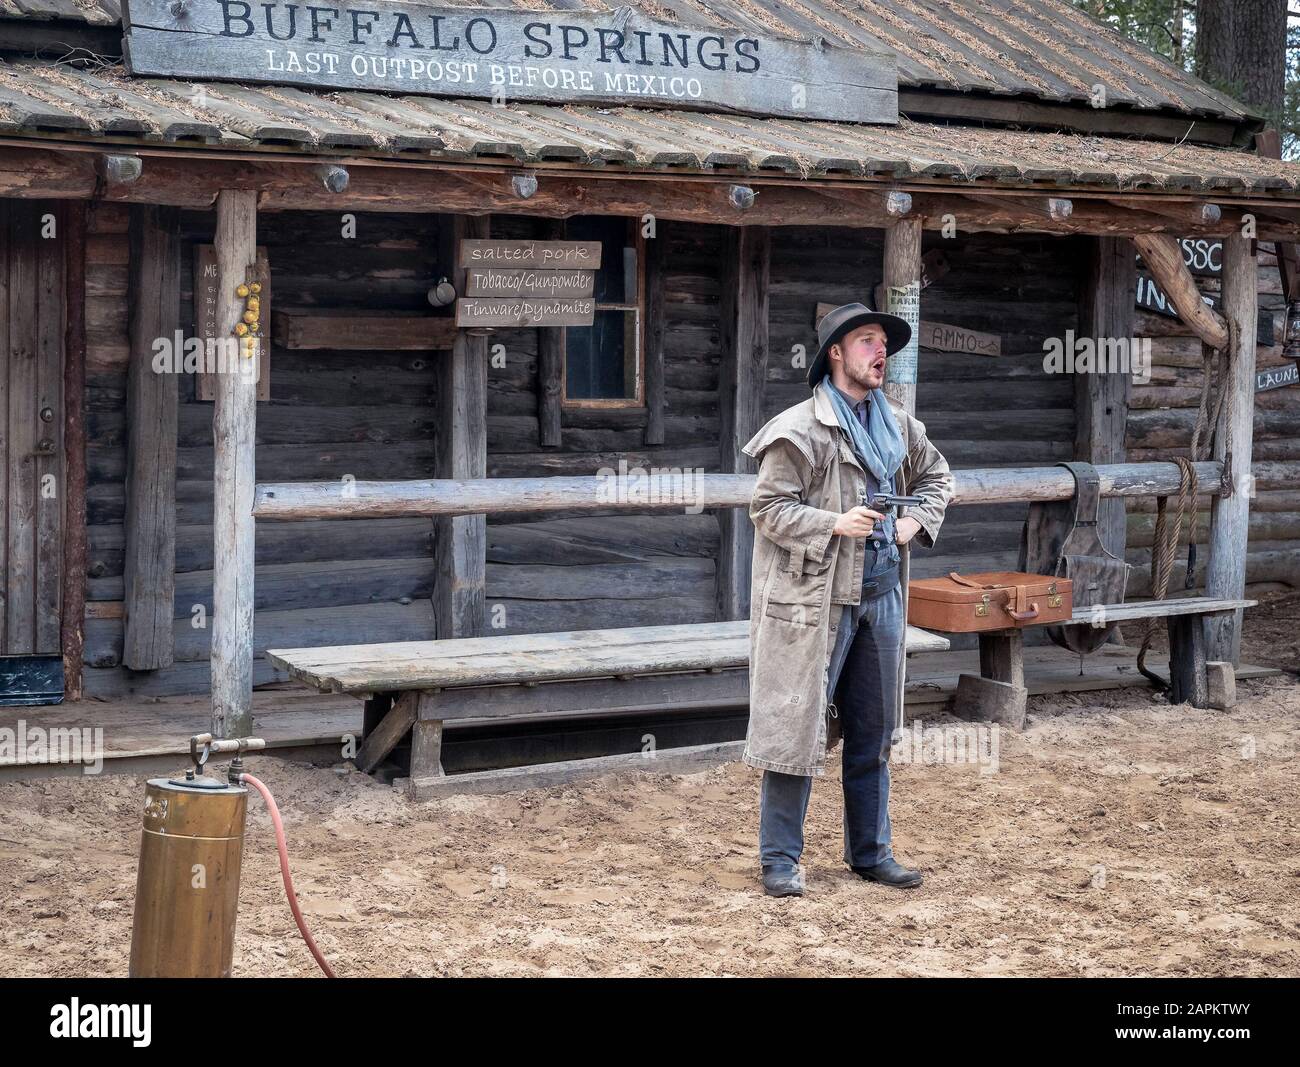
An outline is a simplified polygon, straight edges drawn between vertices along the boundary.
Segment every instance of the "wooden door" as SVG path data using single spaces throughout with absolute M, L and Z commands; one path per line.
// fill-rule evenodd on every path
M 63 434 L 64 268 L 63 215 L 50 201 L 0 200 L 0 451 L 4 474 L 0 481 L 0 555 L 5 577 L 0 624 L 0 655 L 57 655 L 60 651 L 60 611 L 62 580 L 64 472 Z

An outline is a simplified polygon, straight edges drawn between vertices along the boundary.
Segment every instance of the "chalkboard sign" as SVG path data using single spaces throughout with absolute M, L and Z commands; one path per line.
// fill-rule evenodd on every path
M 310 5 L 278 0 L 124 0 L 125 61 L 131 74 L 217 79 L 514 101 L 686 108 L 826 120 L 895 124 L 898 116 L 896 58 L 892 52 L 832 46 L 823 40 L 761 36 L 728 29 L 662 22 L 628 6 L 609 11 L 545 11 L 444 6 L 376 0 L 356 5 Z
M 1151 275 L 1144 271 L 1138 270 L 1135 293 L 1135 303 L 1138 308 L 1176 319 L 1180 318 L 1171 300 L 1159 286 Z M 1274 318 L 1272 312 L 1260 307 L 1257 311 L 1257 326 L 1256 341 L 1258 345 L 1271 346 L 1276 343 L 1274 335 Z M 1200 298 L 1210 307 L 1217 311 L 1220 309 L 1220 301 L 1217 295 L 1202 293 Z
M 1256 378 L 1256 391 L 1265 391 L 1292 385 L 1300 381 L 1300 365 L 1292 363 L 1279 367 L 1272 367 L 1257 371 Z

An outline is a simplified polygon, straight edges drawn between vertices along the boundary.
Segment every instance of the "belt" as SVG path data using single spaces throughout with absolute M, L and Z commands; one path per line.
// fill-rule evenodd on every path
M 898 586 L 900 582 L 900 567 L 896 564 L 894 567 L 863 582 L 861 596 L 862 601 L 875 599 L 888 593 Z

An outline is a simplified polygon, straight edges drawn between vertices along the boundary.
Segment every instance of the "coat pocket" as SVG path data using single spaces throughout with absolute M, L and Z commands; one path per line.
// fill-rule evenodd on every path
M 802 626 L 816 626 L 820 624 L 823 603 L 835 549 L 832 544 L 821 561 L 804 560 L 802 573 L 793 573 L 785 568 L 778 569 L 775 581 L 767 601 L 765 614 L 769 617 Z

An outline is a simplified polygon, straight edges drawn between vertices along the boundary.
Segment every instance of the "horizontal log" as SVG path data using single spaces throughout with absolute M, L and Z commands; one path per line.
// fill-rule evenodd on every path
M 517 478 L 342 483 L 338 482 L 266 483 L 256 487 L 254 517 L 271 520 L 485 514 L 563 509 L 579 512 L 598 509 L 641 510 L 676 510 L 749 506 L 755 479 L 751 474 L 689 474 L 670 477 L 641 489 L 630 479 L 622 483 L 623 491 L 609 479 L 595 477 Z M 956 470 L 956 504 L 1067 500 L 1074 492 L 1073 476 L 1062 467 Z M 1103 465 L 1098 467 L 1102 496 L 1138 496 L 1177 491 L 1179 470 L 1173 463 Z M 1220 463 L 1197 463 L 1197 473 L 1203 487 L 1217 487 L 1222 474 Z
M 443 212 L 523 214 L 561 219 L 576 214 L 653 215 L 663 219 L 738 225 L 823 225 L 883 228 L 897 220 L 888 213 L 880 182 L 747 179 L 759 196 L 748 210 L 739 211 L 728 195 L 735 178 L 726 176 L 664 179 L 654 175 L 579 173 L 537 165 L 538 191 L 526 201 L 516 196 L 506 171 L 479 164 L 389 162 L 356 158 L 348 159 L 349 185 L 341 194 L 327 191 L 313 172 L 321 158 L 286 159 L 213 150 L 201 153 L 150 146 L 138 149 L 145 166 L 139 179 L 129 184 L 101 187 L 92 152 L 9 147 L 0 160 L 0 196 L 75 198 L 102 197 L 115 201 L 209 209 L 222 189 L 257 191 L 259 212 L 286 210 L 428 211 L 431 204 Z M 959 217 L 963 231 L 1120 234 L 1163 233 L 1182 237 L 1190 228 L 1171 216 L 1117 208 L 1098 198 L 1074 198 L 1072 216 L 1058 219 L 1037 214 L 1037 201 L 1021 205 L 1015 195 L 999 195 L 981 203 L 937 182 L 911 189 L 913 214 L 922 217 L 926 229 L 941 230 L 944 214 Z M 1261 239 L 1297 239 L 1300 224 L 1287 217 L 1260 214 L 1257 233 Z M 1244 202 L 1235 202 L 1216 226 L 1197 228 L 1200 233 L 1230 232 L 1239 225 Z
M 335 351 L 395 351 L 451 349 L 457 329 L 450 316 L 414 315 L 388 311 L 368 313 L 297 309 L 282 309 L 272 313 L 272 336 L 277 345 L 290 350 L 323 349 Z

